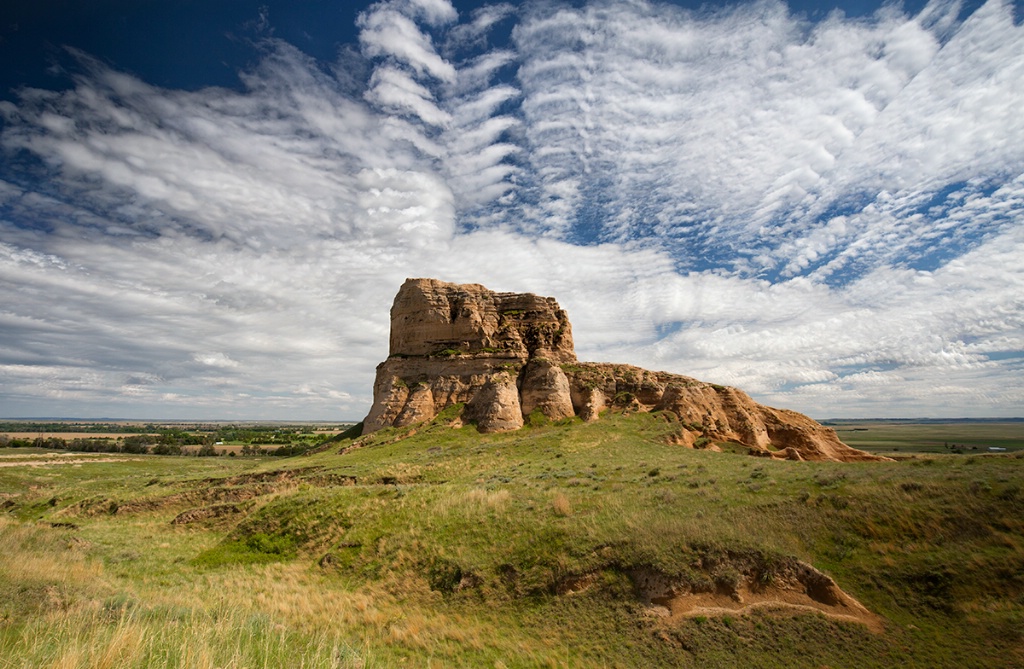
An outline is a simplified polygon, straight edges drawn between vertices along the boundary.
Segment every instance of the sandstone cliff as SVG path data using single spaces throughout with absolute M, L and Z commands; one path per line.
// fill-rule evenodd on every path
M 390 426 L 405 426 L 432 419 L 448 406 L 463 404 L 460 420 L 486 432 L 515 430 L 535 412 L 553 420 L 576 416 L 592 422 L 606 409 L 672 412 L 682 425 L 675 442 L 694 448 L 727 441 L 747 446 L 754 455 L 801 460 L 870 460 L 879 458 L 843 445 L 834 431 L 799 413 L 762 406 L 738 389 L 705 383 L 692 378 L 624 365 L 577 362 L 568 317 L 555 300 L 530 294 L 496 293 L 476 284 L 458 285 L 431 279 L 408 279 L 399 290 L 391 310 L 390 356 L 377 367 L 373 405 L 364 422 L 364 433 Z

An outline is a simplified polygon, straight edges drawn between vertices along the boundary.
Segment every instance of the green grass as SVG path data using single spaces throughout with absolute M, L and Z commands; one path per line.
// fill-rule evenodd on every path
M 669 446 L 664 439 L 676 427 L 667 415 L 608 415 L 593 425 L 570 419 L 492 436 L 438 426 L 383 430 L 366 438 L 341 440 L 318 454 L 285 459 L 155 457 L 71 466 L 0 468 L 0 556 L 0 667 L 144 667 L 641 666 L 878 667 L 1015 666 L 1024 661 L 1024 458 L 1014 454 L 928 455 L 891 463 L 819 463 L 776 461 Z M 883 619 L 881 631 L 807 612 L 753 612 L 666 619 L 653 614 L 637 588 L 638 571 L 695 587 L 724 587 L 748 572 L 770 583 L 798 559 L 816 566 Z

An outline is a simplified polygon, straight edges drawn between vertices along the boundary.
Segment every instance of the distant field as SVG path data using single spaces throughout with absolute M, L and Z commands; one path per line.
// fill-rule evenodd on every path
M 57 463 L 72 460 L 108 458 L 112 455 L 119 455 L 121 454 L 100 453 L 62 452 L 48 449 L 28 448 L 20 448 L 0 451 L 0 463 L 18 463 L 24 461 L 44 461 Z
M 39 467 L 61 465 L 69 465 L 80 466 L 84 464 L 107 463 L 121 463 L 141 460 L 143 457 L 134 457 L 117 454 L 72 454 L 62 454 L 20 458 L 7 456 L 0 456 L 0 468 L 13 467 Z
M 213 448 L 218 454 L 237 453 L 235 454 L 241 453 L 245 445 L 237 444 L 217 444 Z M 201 446 L 186 446 L 182 448 L 182 454 L 195 454 L 200 450 Z M 263 446 L 264 449 L 272 449 L 277 447 L 272 445 L 270 446 Z
M 152 435 L 157 433 L 136 433 L 114 432 L 103 433 L 89 432 L 32 432 L 25 431 L 21 432 L 0 432 L 0 436 L 5 436 L 11 439 L 59 438 L 67 440 L 78 439 L 115 439 L 122 438 L 126 436 L 136 436 L 140 434 Z
M 279 456 L 291 455 L 311 448 L 340 434 L 351 427 L 351 423 L 336 423 L 224 422 L 194 422 L 129 424 L 117 422 L 84 420 L 39 422 L 15 421 L 0 421 L 0 449 L 32 446 L 56 450 L 168 455 L 178 453 L 205 455 L 255 455 L 267 453 Z M 215 452 L 200 452 L 203 447 Z
M 990 448 L 1005 448 L 1007 452 L 1024 451 L 1024 422 L 996 422 L 980 421 L 934 422 L 837 420 L 827 423 L 836 430 L 842 441 L 853 447 L 870 452 L 953 453 L 959 452 L 968 453 L 990 452 Z

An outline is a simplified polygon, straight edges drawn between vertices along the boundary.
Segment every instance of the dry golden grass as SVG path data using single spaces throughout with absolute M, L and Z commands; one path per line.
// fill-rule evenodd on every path
M 563 517 L 572 515 L 573 510 L 571 502 L 565 494 L 561 492 L 556 492 L 551 502 L 552 509 L 555 514 Z
M 508 489 L 488 490 L 481 488 L 455 489 L 445 494 L 432 504 L 430 510 L 432 517 L 440 519 L 448 519 L 454 516 L 460 518 L 471 518 L 491 512 L 496 513 L 505 512 L 513 495 Z
M 81 542 L 66 539 L 55 534 L 40 532 L 38 528 L 16 522 L 0 515 L 0 553 L 3 557 L 5 576 L 13 582 L 33 582 L 63 584 L 78 584 L 95 583 L 102 580 L 104 570 L 101 562 L 87 558 Z

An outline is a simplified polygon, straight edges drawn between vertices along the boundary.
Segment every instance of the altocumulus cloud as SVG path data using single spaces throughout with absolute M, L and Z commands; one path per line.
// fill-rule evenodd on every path
M 0 103 L 4 163 L 0 178 L 0 395 L 6 415 L 107 415 L 169 417 L 359 418 L 368 408 L 374 365 L 385 357 L 390 299 L 406 276 L 430 276 L 553 295 L 570 311 L 581 358 L 633 363 L 741 386 L 763 401 L 819 415 L 1018 415 L 1024 403 L 1024 167 L 1024 33 L 1009 4 L 992 0 L 964 17 L 958 2 L 934 1 L 914 17 L 888 6 L 869 18 L 829 17 L 814 23 L 769 0 L 700 13 L 650 2 L 494 4 L 462 17 L 444 0 L 391 0 L 368 6 L 358 17 L 359 38 L 336 63 L 317 62 L 289 43 L 267 38 L 259 65 L 240 74 L 240 88 L 185 91 L 161 89 L 76 52 L 73 85 L 62 91 L 22 90 L 17 103 Z

